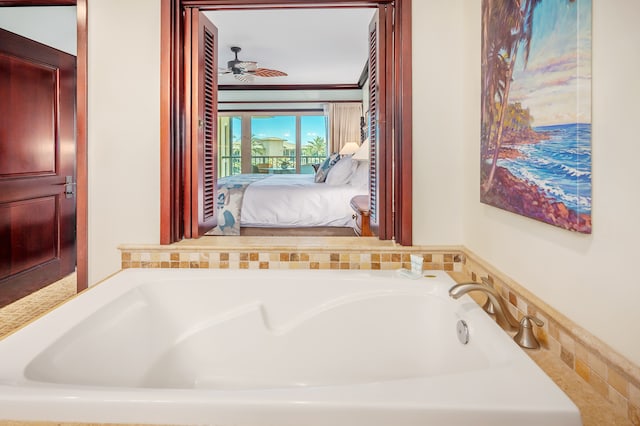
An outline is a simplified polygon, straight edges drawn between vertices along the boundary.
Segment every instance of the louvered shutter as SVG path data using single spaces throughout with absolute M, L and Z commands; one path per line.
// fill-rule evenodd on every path
M 386 33 L 392 31 L 391 13 L 388 5 L 380 5 L 369 26 L 369 94 L 370 168 L 370 218 L 373 232 L 377 234 L 380 239 L 393 239 L 392 212 L 391 207 L 393 202 L 391 165 L 393 160 L 391 126 L 390 109 L 387 104 L 391 91 L 392 76 L 388 67 L 387 57 L 391 52 L 387 50 Z
M 191 238 L 197 238 L 217 225 L 216 198 L 217 170 L 217 54 L 218 33 L 216 27 L 201 13 L 194 9 L 192 13 L 192 20 L 191 24 L 192 32 L 192 62 L 191 66 L 192 78 L 191 147 L 191 177 L 192 181 Z
M 370 171 L 369 182 L 370 204 L 370 221 L 377 226 L 378 220 L 377 170 L 377 152 L 378 130 L 376 124 L 378 120 L 378 108 L 377 71 L 377 40 L 377 13 L 372 22 L 369 29 L 369 123 L 367 123 L 369 128 L 370 158 Z

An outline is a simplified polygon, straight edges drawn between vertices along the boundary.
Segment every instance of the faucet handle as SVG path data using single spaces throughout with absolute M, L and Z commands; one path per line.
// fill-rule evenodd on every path
M 484 311 L 491 315 L 495 315 L 496 311 L 496 310 L 493 304 L 489 298 L 487 297 L 486 301 L 483 305 L 482 307 Z M 483 285 L 493 288 L 493 284 L 489 281 L 488 277 L 481 277 L 481 281 Z
M 515 342 L 522 347 L 530 349 L 538 349 L 540 345 L 533 331 L 533 327 L 532 322 L 539 327 L 543 327 L 544 322 L 532 316 L 527 315 L 522 318 L 520 322 L 520 326 L 518 331 L 514 337 Z
M 481 282 L 485 285 L 491 287 L 493 287 L 493 285 L 491 281 L 490 281 L 488 276 L 486 277 L 481 277 Z

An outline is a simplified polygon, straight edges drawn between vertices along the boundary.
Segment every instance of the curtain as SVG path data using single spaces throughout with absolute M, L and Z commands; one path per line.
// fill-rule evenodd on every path
M 362 116 L 362 103 L 329 103 L 327 112 L 329 128 L 329 153 L 337 153 L 348 142 L 356 142 L 359 146 L 361 139 L 360 117 Z

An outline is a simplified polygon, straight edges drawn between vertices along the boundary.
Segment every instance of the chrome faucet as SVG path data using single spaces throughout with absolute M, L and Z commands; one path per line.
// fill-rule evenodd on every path
M 500 319 L 509 327 L 510 331 L 514 331 L 518 329 L 520 324 L 509 311 L 503 300 L 495 288 L 481 284 L 470 282 L 468 283 L 461 283 L 450 287 L 449 294 L 452 298 L 457 299 L 469 292 L 474 291 L 479 291 L 485 293 L 488 298 L 492 303 L 495 309 L 496 318 Z

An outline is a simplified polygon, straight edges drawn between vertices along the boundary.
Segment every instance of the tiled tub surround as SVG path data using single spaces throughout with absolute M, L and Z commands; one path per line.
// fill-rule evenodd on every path
M 303 237 L 205 237 L 210 243 L 203 244 L 198 240 L 186 240 L 170 246 L 121 246 L 122 258 L 122 268 L 209 268 L 232 269 L 355 269 L 392 270 L 402 268 L 410 268 L 410 254 L 424 254 L 424 269 L 441 270 L 452 272 L 461 272 L 463 267 L 462 248 L 454 247 L 433 247 L 427 252 L 418 247 L 403 247 L 388 241 L 380 241 L 374 238 L 330 237 L 312 239 Z
M 537 361 L 546 356 L 551 356 L 559 360 L 588 384 L 596 392 L 612 404 L 616 415 L 628 420 L 629 424 L 640 425 L 640 367 L 632 363 L 587 331 L 577 325 L 514 281 L 510 279 L 466 248 L 463 252 L 464 266 L 464 275 L 479 282 L 480 277 L 488 277 L 495 288 L 500 290 L 501 295 L 507 302 L 512 313 L 519 319 L 526 315 L 534 316 L 544 321 L 544 326 L 535 330 L 545 353 L 537 356 L 535 351 L 529 353 Z M 613 421 L 599 424 L 621 424 Z
M 204 252 L 191 251 L 181 252 L 172 251 L 163 253 L 153 252 L 130 252 L 122 250 L 122 268 L 196 268 L 247 269 L 340 269 L 394 270 L 401 268 L 410 268 L 410 255 L 419 252 L 380 252 L 362 253 L 362 250 L 351 251 L 336 251 L 286 250 L 281 249 L 270 252 L 258 251 L 214 251 L 208 250 Z M 462 258 L 460 253 L 452 252 L 436 252 L 423 255 L 424 261 L 423 268 L 429 270 L 443 270 L 453 272 L 462 272 Z
M 500 292 L 516 318 L 520 319 L 524 314 L 533 315 L 545 322 L 544 326 L 535 331 L 542 345 L 542 351 L 527 351 L 544 369 L 554 368 L 547 360 L 556 360 L 590 385 L 591 390 L 612 403 L 615 419 L 594 407 L 592 415 L 605 416 L 602 420 L 584 423 L 599 424 L 627 424 L 640 425 L 640 369 L 583 329 L 466 248 L 462 247 L 400 246 L 375 240 L 354 244 L 352 239 L 344 239 L 345 244 L 324 244 L 322 238 L 310 245 L 304 240 L 271 238 L 264 241 L 253 239 L 254 247 L 249 247 L 240 240 L 232 240 L 220 247 L 190 241 L 169 246 L 151 245 L 121 245 L 122 268 L 208 268 L 253 269 L 371 269 L 391 270 L 410 267 L 410 254 L 422 254 L 424 259 L 423 270 L 443 270 L 451 272 L 457 281 L 473 280 L 479 282 L 481 277 L 487 277 Z M 580 407 L 590 408 L 592 404 L 586 400 Z

